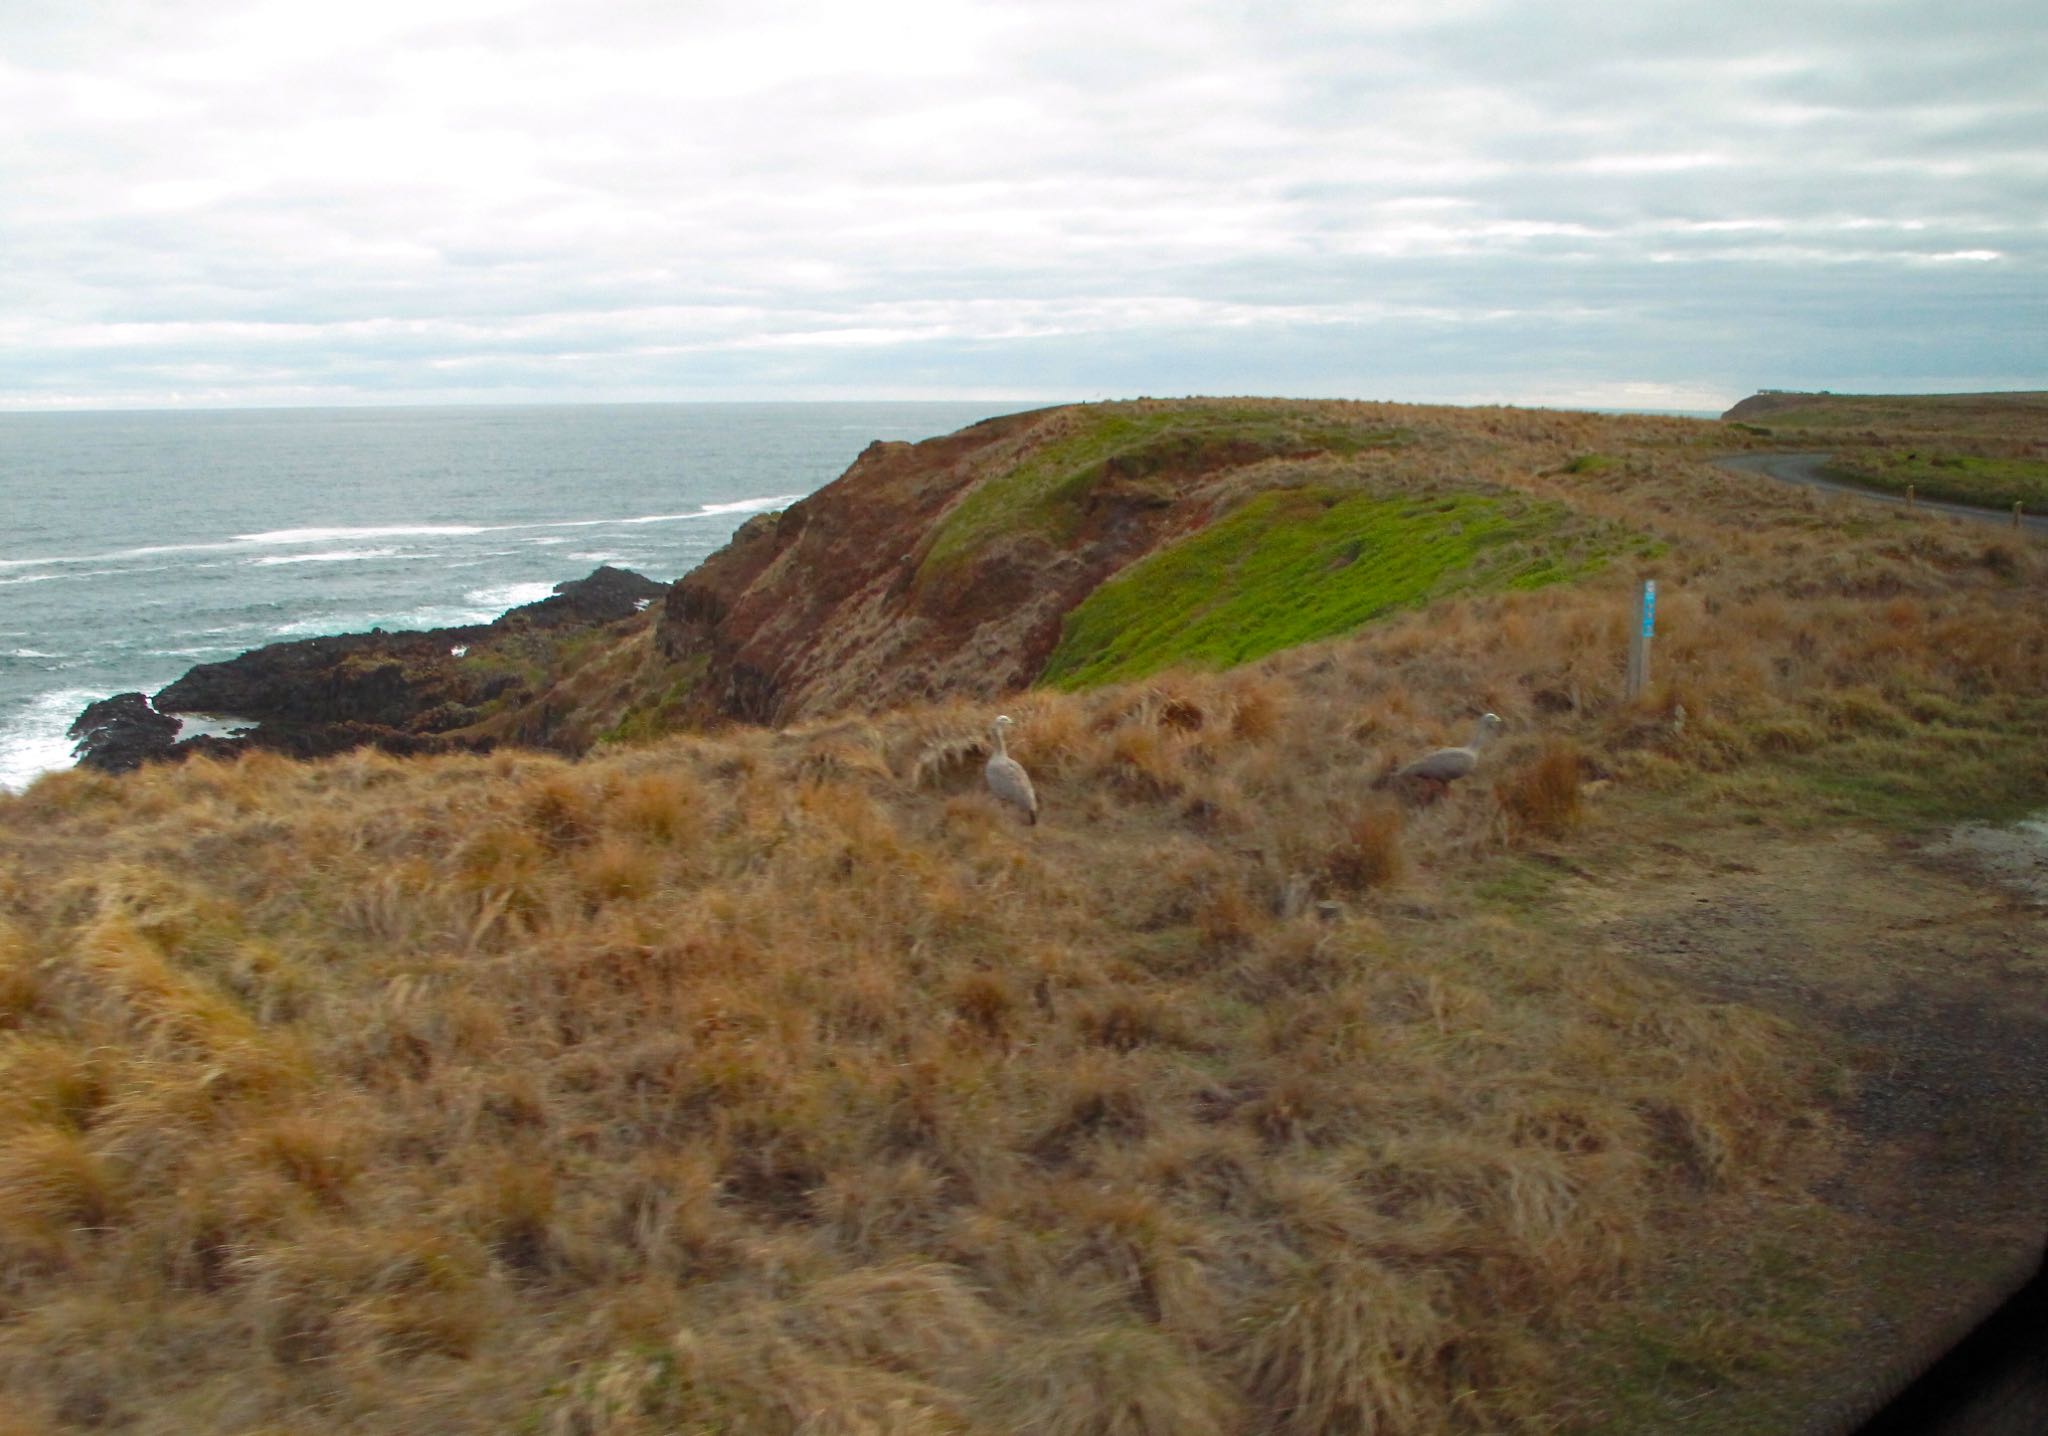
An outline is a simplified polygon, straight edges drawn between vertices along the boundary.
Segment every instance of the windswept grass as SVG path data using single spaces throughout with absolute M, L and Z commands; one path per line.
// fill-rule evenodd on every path
M 1517 1418 L 1550 1333 L 1626 1294 L 1631 1254 L 1675 1170 L 1741 1190 L 1803 1109 L 1804 1060 L 1772 1020 L 1707 1003 L 1538 931 L 1465 916 L 1421 927 L 1371 910 L 1498 838 L 1484 789 L 1405 822 L 1370 785 L 1370 753 L 1327 751 L 1336 687 L 1237 674 L 1018 701 L 1017 750 L 1048 796 L 1048 822 L 1023 830 L 979 794 L 920 783 L 920 755 L 981 731 L 983 713 L 950 708 L 808 734 L 733 733 L 567 763 L 533 756 L 183 766 L 112 780 L 60 774 L 6 804 L 0 863 L 10 1030 L 0 1040 L 0 1380 L 41 1419 L 118 1429 L 349 1429 L 393 1417 L 435 1430 L 1064 1431 L 1440 1430 Z M 1656 1012 L 1654 1039 L 1613 1024 Z M 1388 715 L 1388 741 L 1424 740 Z

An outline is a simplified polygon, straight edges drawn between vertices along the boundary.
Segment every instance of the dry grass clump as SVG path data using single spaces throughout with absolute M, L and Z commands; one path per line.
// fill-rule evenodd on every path
M 1834 769 L 1995 776 L 2044 721 L 2048 564 L 2022 545 L 1987 565 L 1982 540 L 1917 523 L 1847 541 L 1806 498 L 1746 489 L 1673 457 L 1677 427 L 1616 420 L 1642 443 L 1609 471 L 1559 473 L 1575 453 L 1620 453 L 1605 422 L 1497 412 L 1483 420 L 1531 463 L 1521 483 L 1685 536 L 1657 569 L 1668 595 L 1651 699 L 1621 702 L 1618 645 L 1628 583 L 1457 600 L 1248 670 L 1005 702 L 1047 810 L 1036 830 L 1005 820 L 977 787 L 990 708 L 954 704 L 780 735 L 741 729 L 566 762 L 536 755 L 187 765 L 118 781 L 72 772 L 0 801 L 0 1382 L 27 1429 L 894 1432 L 1444 1432 L 1542 1427 L 1575 1335 L 1637 1299 L 1651 1233 L 1730 1197 L 1770 1204 L 1815 1126 L 1820 1077 L 1797 1034 L 1470 895 L 1470 863 L 1531 836 L 1558 843 L 1600 811 L 1581 781 L 1738 784 L 1828 755 Z M 1492 709 L 1509 727 L 1479 775 L 1411 813 L 1372 790 L 1377 771 L 1469 732 L 1467 713 Z
M 1495 796 L 1513 828 L 1519 831 L 1556 836 L 1575 826 L 1581 817 L 1581 778 L 1585 759 L 1572 745 L 1552 742 L 1532 760 L 1495 785 Z
M 1340 843 L 1330 851 L 1326 869 L 1333 884 L 1343 891 L 1356 892 L 1397 882 L 1405 869 L 1401 843 L 1404 824 L 1401 810 L 1393 801 L 1382 799 L 1363 806 L 1343 829 Z

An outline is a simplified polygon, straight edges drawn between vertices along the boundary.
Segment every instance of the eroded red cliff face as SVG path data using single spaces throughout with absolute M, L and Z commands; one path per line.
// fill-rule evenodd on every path
M 1076 411 L 1063 409 L 1004 417 L 923 443 L 872 443 L 840 479 L 778 515 L 763 515 L 744 526 L 726 548 L 672 586 L 656 633 L 660 651 L 691 674 L 690 720 L 778 723 L 835 712 L 873 710 L 943 695 L 988 697 L 1030 684 L 1059 641 L 1063 616 L 1109 576 L 1165 539 L 1207 521 L 1220 477 L 1240 464 L 1276 456 L 1270 447 L 1200 444 L 1107 460 L 1074 499 L 1058 536 L 1029 524 L 994 534 L 943 566 L 926 563 L 935 534 L 953 507 L 978 484 L 1015 468 L 1021 459 L 1070 432 Z

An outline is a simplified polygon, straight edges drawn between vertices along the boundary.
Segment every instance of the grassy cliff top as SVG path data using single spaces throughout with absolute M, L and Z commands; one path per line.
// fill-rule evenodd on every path
M 2048 560 L 2036 544 L 1727 475 L 1699 461 L 1710 424 L 1390 409 L 1369 417 L 1413 437 L 1383 449 L 1258 464 L 1434 463 L 1441 488 L 1404 499 L 1312 485 L 1231 495 L 1216 521 L 1104 587 L 1121 643 L 1215 574 L 1214 599 L 1170 609 L 1191 644 L 1286 637 L 1288 575 L 1443 541 L 1503 582 L 1415 587 L 1359 630 L 1238 665 L 804 722 L 607 746 L 580 763 L 538 754 L 190 764 L 127 776 L 61 773 L 0 802 L 0 1415 L 15 1430 L 1055 1433 L 1562 1430 L 1791 1429 L 1743 1404 L 1847 1379 L 1996 1250 L 1973 1215 L 2039 1187 L 2030 1114 L 1941 1128 L 1938 1172 L 1877 1167 L 1858 1126 L 1870 1014 L 2017 1024 L 2026 996 L 1964 989 L 2028 946 L 2039 917 L 1904 856 L 1892 833 L 2048 804 Z M 1464 736 L 1484 709 L 1508 721 L 1479 774 L 1434 804 L 1406 807 L 1376 782 L 1392 765 Z M 986 727 L 1000 706 L 1045 804 L 1031 829 L 980 790 Z M 1619 691 L 1629 596 L 1642 575 L 1661 582 L 1655 688 L 1637 703 Z M 1137 645 L 1069 651 L 1092 663 L 1144 663 Z
M 1739 403 L 1722 416 L 1726 420 L 1755 422 L 1777 429 L 1813 431 L 1818 434 L 1863 430 L 1884 432 L 1938 434 L 1956 438 L 2039 440 L 2048 437 L 2048 390 L 1924 395 L 1867 395 L 1765 391 Z

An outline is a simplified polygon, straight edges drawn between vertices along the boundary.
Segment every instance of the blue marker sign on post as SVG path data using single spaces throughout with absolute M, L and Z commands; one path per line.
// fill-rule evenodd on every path
M 1626 690 L 1627 699 L 1633 701 L 1641 695 L 1648 683 L 1649 651 L 1654 628 L 1656 592 L 1655 580 L 1645 580 L 1639 596 L 1639 619 L 1630 644 Z

